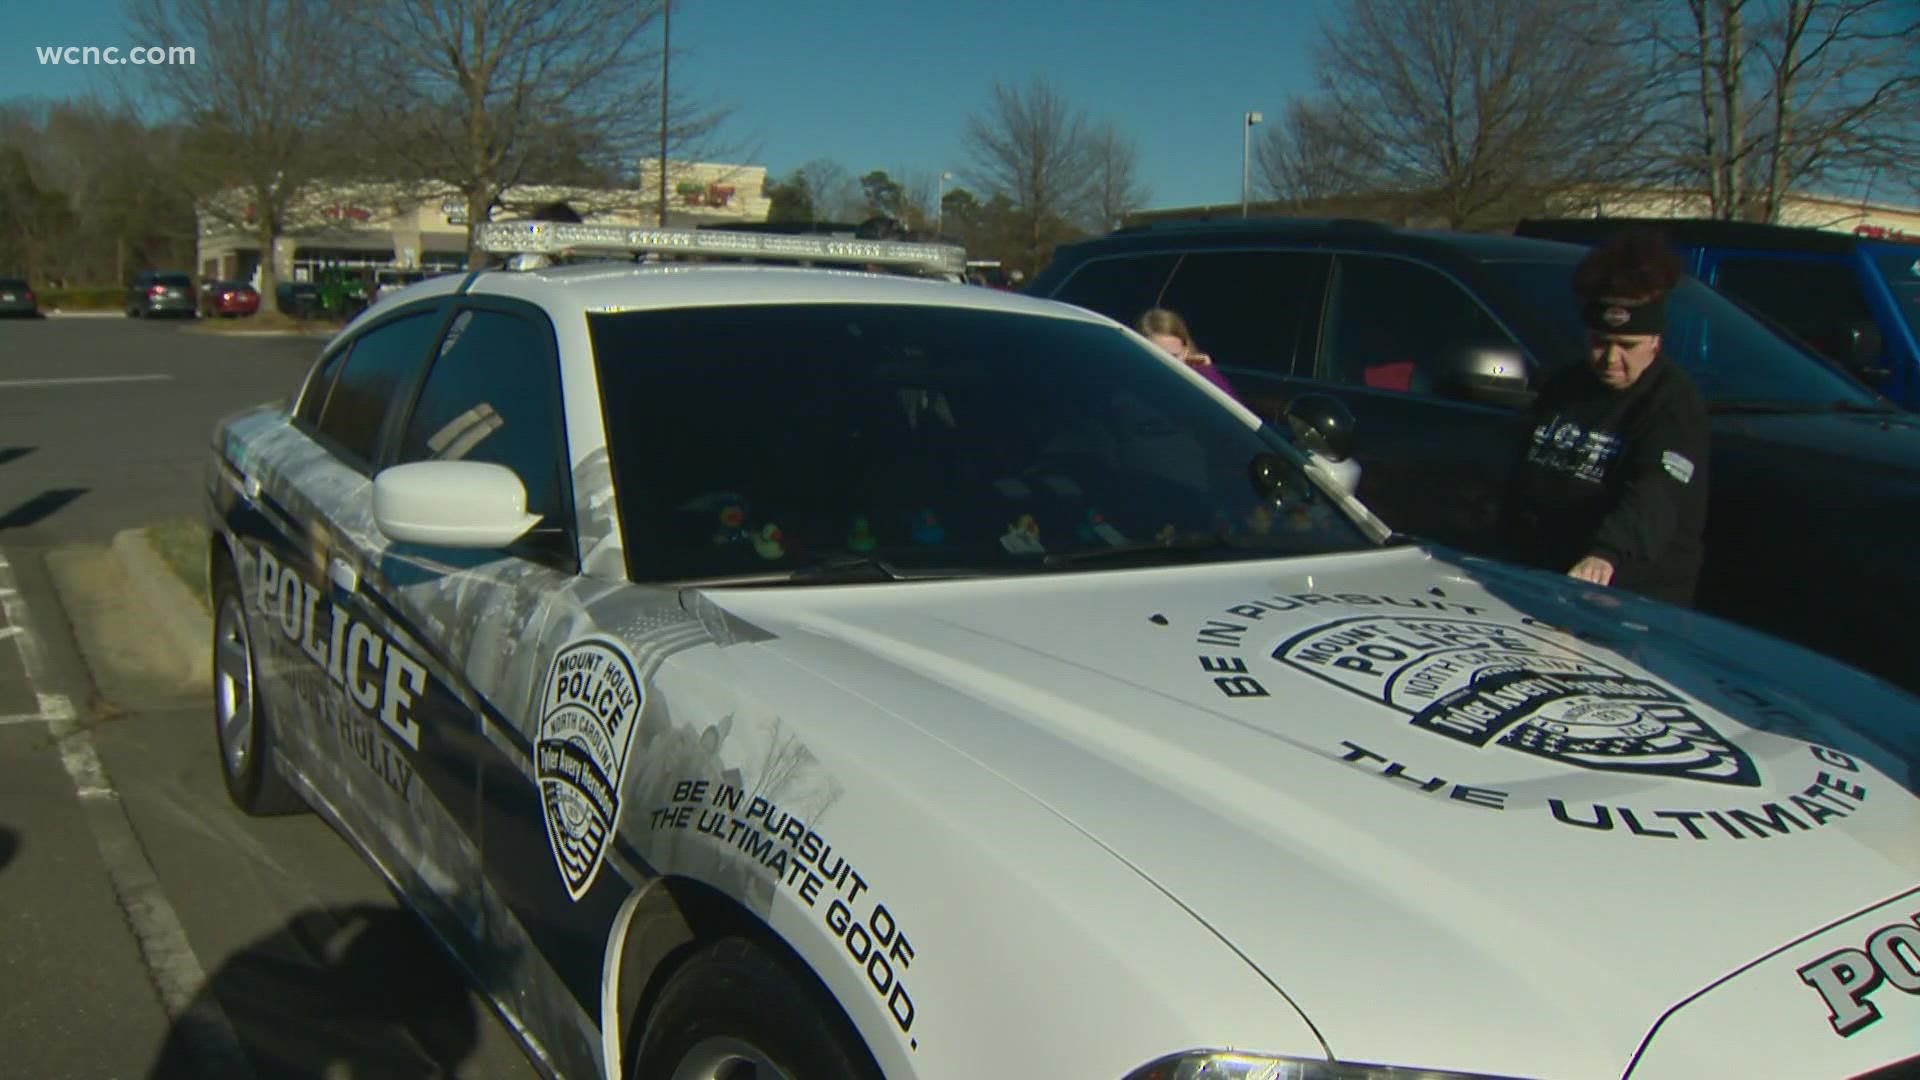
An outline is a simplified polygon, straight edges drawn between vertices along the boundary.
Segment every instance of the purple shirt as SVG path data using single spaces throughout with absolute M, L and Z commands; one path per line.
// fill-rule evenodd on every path
M 1210 363 L 1203 365 L 1188 365 L 1229 396 L 1238 401 L 1237 395 L 1224 375 L 1215 364 Z

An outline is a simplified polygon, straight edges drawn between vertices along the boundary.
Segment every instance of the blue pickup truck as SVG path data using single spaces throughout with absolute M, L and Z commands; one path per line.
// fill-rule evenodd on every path
M 1909 410 L 1920 410 L 1920 242 L 1784 226 L 1691 219 L 1550 219 L 1522 221 L 1515 235 L 1591 244 L 1628 225 L 1657 226 L 1686 260 L 1688 271 L 1777 324 L 1845 368 L 1877 392 Z

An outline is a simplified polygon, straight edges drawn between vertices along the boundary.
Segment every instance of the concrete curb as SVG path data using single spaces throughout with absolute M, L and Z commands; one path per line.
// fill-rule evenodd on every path
M 126 572 L 135 596 L 151 614 L 152 624 L 191 667 L 186 674 L 194 685 L 206 686 L 211 684 L 212 621 L 188 587 L 182 582 L 153 548 L 143 528 L 132 528 L 117 533 L 111 546 Z

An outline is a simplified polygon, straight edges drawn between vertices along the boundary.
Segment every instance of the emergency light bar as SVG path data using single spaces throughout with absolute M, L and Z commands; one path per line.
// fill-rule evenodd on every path
M 770 260 L 858 263 L 958 274 L 965 270 L 965 249 L 955 245 L 677 228 L 631 228 L 622 225 L 533 222 L 492 222 L 479 225 L 475 231 L 477 247 L 496 254 L 558 254 L 595 252 L 634 255 L 646 254 L 739 257 Z

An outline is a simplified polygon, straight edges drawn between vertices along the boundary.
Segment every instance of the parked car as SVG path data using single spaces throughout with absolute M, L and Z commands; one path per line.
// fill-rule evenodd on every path
M 281 313 L 296 318 L 309 319 L 318 317 L 322 311 L 321 293 L 317 284 L 306 281 L 280 281 L 276 286 L 277 305 Z
M 197 316 L 198 306 L 193 282 L 190 275 L 179 271 L 143 270 L 137 273 L 127 292 L 126 311 L 128 318 L 170 314 L 191 318 Z
M 1338 396 L 1354 413 L 1362 498 L 1397 529 L 1469 551 L 1494 552 L 1497 504 L 1519 445 L 1522 410 L 1548 370 L 1586 355 L 1569 277 L 1584 247 L 1514 237 L 1413 231 L 1364 222 L 1239 221 L 1168 224 L 1128 230 L 1061 249 L 1031 291 L 1130 321 L 1156 303 L 1184 314 L 1198 341 L 1256 409 L 1267 415 L 1308 390 Z M 1916 636 L 1899 628 L 1905 612 L 1920 611 L 1920 567 L 1908 539 L 1920 534 L 1920 418 L 1899 411 L 1821 358 L 1782 336 L 1700 282 L 1685 278 L 1672 297 L 1665 352 L 1690 373 L 1712 411 L 1709 512 L 1698 606 L 1847 660 L 1910 689 L 1920 690 Z
M 201 292 L 201 311 L 205 316 L 235 317 L 253 315 L 258 309 L 260 299 L 256 290 L 246 282 L 227 280 L 205 282 Z
M 36 296 L 28 281 L 20 278 L 0 278 L 0 315 L 31 318 L 41 317 Z
M 1689 271 L 1777 323 L 1893 401 L 1909 409 L 1920 409 L 1920 241 L 1877 239 L 1809 228 L 1685 219 L 1648 222 L 1629 219 L 1542 219 L 1521 222 L 1515 235 L 1593 244 L 1623 225 L 1656 225 L 1685 260 Z
M 1920 1055 L 1915 903 L 1920 896 L 1920 702 L 1833 662 L 1724 622 L 1535 572 L 1401 543 L 1284 437 L 1132 331 L 1082 309 L 994 290 L 866 273 L 629 262 L 437 278 L 391 296 L 327 345 L 292 402 L 230 416 L 214 432 L 208 470 L 216 730 L 229 793 L 253 813 L 313 808 L 342 833 L 459 955 L 547 1074 L 572 1077 L 1241 1078 L 1854 1076 Z M 659 253 L 699 244 L 691 231 L 572 226 L 568 242 Z M 876 241 L 861 256 L 951 274 L 959 249 Z M 478 239 L 491 252 L 558 253 L 552 230 L 488 225 Z M 817 259 L 832 238 L 772 238 L 762 248 Z

